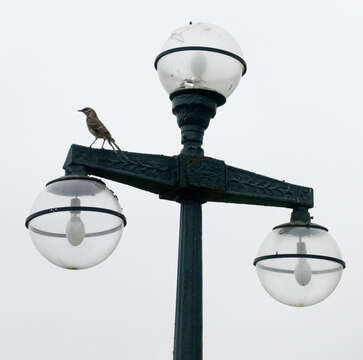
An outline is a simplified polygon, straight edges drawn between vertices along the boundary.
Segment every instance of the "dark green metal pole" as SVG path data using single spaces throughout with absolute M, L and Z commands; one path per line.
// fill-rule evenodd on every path
M 185 200 L 181 201 L 180 222 L 178 271 L 175 326 L 174 341 L 174 360 L 202 360 L 202 323 L 203 319 L 202 308 L 202 206 L 200 202 L 193 200 Z
M 203 326 L 202 285 L 202 202 L 198 194 L 187 191 L 180 195 L 179 201 L 181 205 L 180 218 L 178 268 L 175 328 L 174 337 L 174 360 L 203 360 Z M 183 148 L 180 154 L 195 157 L 201 157 L 204 153 L 202 147 L 204 132 L 208 127 L 210 119 L 214 117 L 218 105 L 214 95 L 208 92 L 199 94 L 191 94 L 184 92 L 172 95 L 173 112 L 176 116 L 178 125 L 181 130 Z

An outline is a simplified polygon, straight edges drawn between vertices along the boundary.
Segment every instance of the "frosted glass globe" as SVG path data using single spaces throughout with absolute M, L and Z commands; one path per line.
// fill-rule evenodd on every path
M 65 269 L 85 269 L 96 265 L 105 260 L 114 250 L 119 242 L 126 222 L 117 198 L 100 180 L 88 177 L 67 176 L 49 183 L 41 192 L 35 201 L 31 214 L 26 221 L 32 241 L 39 252 L 52 263 Z
M 328 297 L 334 290 L 340 281 L 344 264 L 340 251 L 334 239 L 325 228 L 311 224 L 311 226 L 284 226 L 275 228 L 266 238 L 260 248 L 255 263 L 258 276 L 262 285 L 269 294 L 278 301 L 287 305 L 301 307 L 312 305 L 318 303 Z
M 190 23 L 189 25 L 176 29 L 171 35 L 164 45 L 159 55 L 156 59 L 155 64 L 161 83 L 169 95 L 179 90 L 192 89 L 202 89 L 215 91 L 227 98 L 234 91 L 246 69 L 246 65 L 242 57 L 242 52 L 240 47 L 233 37 L 224 30 L 217 26 L 205 23 Z

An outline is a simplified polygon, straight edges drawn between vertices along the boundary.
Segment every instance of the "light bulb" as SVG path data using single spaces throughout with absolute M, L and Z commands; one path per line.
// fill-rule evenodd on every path
M 194 55 L 193 56 L 190 63 L 190 69 L 192 74 L 191 78 L 187 79 L 184 80 L 182 86 L 186 88 L 200 87 L 204 85 L 204 80 L 202 80 L 202 78 L 207 68 L 207 61 L 206 57 L 203 53 L 199 52 Z
M 195 78 L 201 80 L 201 79 L 205 72 L 207 67 L 207 62 L 206 57 L 203 53 L 199 52 L 192 57 L 191 62 L 191 70 Z
M 81 211 L 77 210 L 72 210 L 70 211 L 71 215 L 70 219 L 68 222 L 66 228 L 66 236 L 69 242 L 72 246 L 79 246 L 82 242 L 85 236 L 85 229 L 84 224 L 79 215 Z M 71 199 L 71 207 L 79 207 L 80 205 L 80 199 L 76 198 L 72 198 L 74 199 Z
M 294 275 L 295 273 L 295 278 L 299 285 L 304 286 L 308 285 L 311 279 L 312 275 L 311 267 L 308 263 L 305 258 L 300 258 L 295 268 Z
M 79 246 L 82 242 L 84 238 L 85 234 L 85 229 L 83 221 L 81 219 L 78 214 L 76 214 L 72 213 L 70 219 L 67 224 L 66 229 L 66 235 L 69 242 L 72 246 Z
M 295 278 L 299 285 L 304 286 L 308 285 L 311 279 L 312 275 L 312 271 L 310 266 L 306 259 L 307 258 L 299 258 L 294 271 Z M 300 240 L 297 244 L 297 254 L 306 254 L 306 243 L 302 242 L 300 237 Z

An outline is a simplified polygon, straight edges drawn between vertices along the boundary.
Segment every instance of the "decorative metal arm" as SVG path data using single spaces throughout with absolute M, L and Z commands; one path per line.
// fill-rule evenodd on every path
M 175 186 L 177 175 L 177 163 L 176 158 L 159 155 L 142 154 L 142 153 L 121 152 L 112 150 L 107 150 L 95 149 L 78 145 L 72 145 L 68 153 L 67 158 L 63 167 L 67 174 L 94 175 L 132 186 L 147 191 L 158 194 L 171 191 Z
M 212 201 L 217 202 L 237 203 L 294 208 L 302 207 L 313 208 L 313 189 L 300 186 L 277 180 L 251 172 L 226 165 L 223 161 L 203 156 L 181 155 L 171 157 L 159 155 L 125 152 L 121 153 L 111 150 L 94 149 L 78 145 L 71 145 L 64 167 L 68 174 L 72 173 L 93 175 L 112 180 L 160 195 L 161 198 L 174 201 L 180 201 L 180 199 L 197 199 L 202 202 Z

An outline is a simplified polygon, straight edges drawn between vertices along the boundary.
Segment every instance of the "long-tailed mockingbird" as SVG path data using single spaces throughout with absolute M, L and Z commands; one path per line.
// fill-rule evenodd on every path
M 114 151 L 117 148 L 120 152 L 121 150 L 111 135 L 111 134 L 105 126 L 99 119 L 96 113 L 93 109 L 89 107 L 85 107 L 84 109 L 78 110 L 86 115 L 87 126 L 91 134 L 95 136 L 95 140 L 93 142 L 90 147 L 99 139 L 103 139 L 102 149 L 103 149 L 106 139 Z

